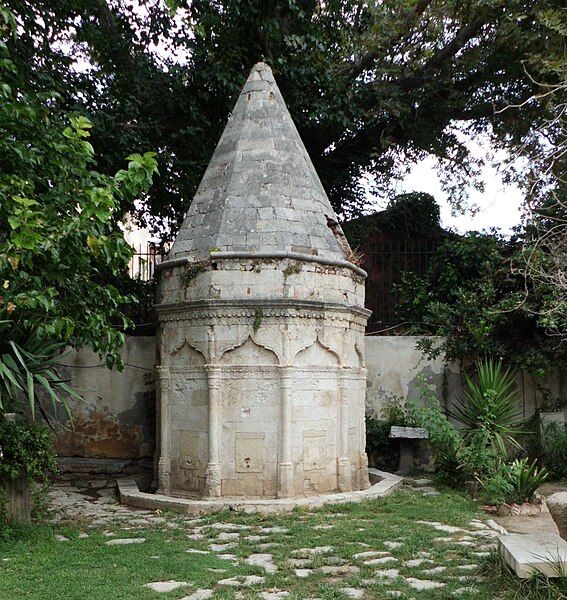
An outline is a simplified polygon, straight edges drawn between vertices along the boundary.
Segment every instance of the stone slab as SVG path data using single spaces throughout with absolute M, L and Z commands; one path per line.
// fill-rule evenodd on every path
M 529 535 L 519 534 L 502 535 L 498 539 L 498 546 L 500 555 L 516 574 L 520 578 L 529 578 L 535 571 L 552 578 L 567 575 L 567 542 L 557 535 L 549 533 L 550 534 L 533 534 Z
M 392 426 L 390 430 L 389 437 L 399 439 L 428 439 L 428 433 L 425 428 Z

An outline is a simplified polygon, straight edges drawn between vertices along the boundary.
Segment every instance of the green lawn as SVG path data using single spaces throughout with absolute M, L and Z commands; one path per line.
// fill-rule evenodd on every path
M 260 591 L 287 590 L 289 600 L 310 598 L 345 599 L 344 587 L 364 590 L 364 598 L 392 598 L 391 590 L 400 592 L 399 598 L 475 598 L 479 600 L 548 598 L 553 600 L 564 597 L 557 586 L 535 582 L 521 583 L 508 573 L 501 571 L 494 553 L 480 558 L 476 553 L 488 540 L 470 536 L 472 519 L 485 518 L 471 501 L 451 491 L 430 498 L 410 491 L 400 491 L 387 498 L 356 504 L 333 506 L 311 512 L 301 511 L 279 516 L 241 515 L 225 513 L 208 516 L 193 524 L 179 515 L 167 514 L 166 524 L 137 527 L 126 520 L 108 529 L 66 526 L 36 526 L 28 530 L 0 532 L 0 598 L 8 600 L 24 598 L 93 600 L 130 599 L 177 599 L 189 596 L 197 589 L 214 589 L 214 598 L 261 598 Z M 241 530 L 234 546 L 224 551 L 237 556 L 235 561 L 222 559 L 208 547 L 212 543 L 231 543 L 217 540 L 222 531 L 209 526 L 220 522 L 249 525 L 252 529 Z M 264 584 L 238 590 L 217 585 L 218 580 L 244 574 L 265 576 Z M 254 553 L 271 553 L 279 571 L 268 575 L 262 568 L 245 564 L 245 558 Z M 142 586 L 146 583 L 166 580 L 189 582 L 188 586 L 166 593 L 158 593 Z M 382 565 L 365 565 L 367 557 L 353 558 L 355 554 L 372 550 L 388 552 L 395 560 Z M 446 583 L 442 588 L 419 591 L 409 586 L 405 579 L 410 577 Z M 309 557 L 307 567 L 313 571 L 307 578 L 298 578 L 287 559 Z M 317 571 L 319 567 L 338 563 L 359 567 L 358 573 L 334 574 Z M 428 524 L 418 524 L 419 520 L 436 521 L 468 530 L 451 534 L 441 532 Z M 134 545 L 105 545 L 110 539 L 142 536 L 147 541 Z M 392 579 L 374 579 L 380 569 L 398 569 L 398 576 Z M 333 547 L 325 554 L 297 553 L 301 548 Z M 421 557 L 430 561 L 417 566 L 405 566 L 404 562 Z M 283 527 L 287 532 L 261 532 L 260 527 Z M 422 570 L 444 566 L 444 571 L 425 575 Z M 462 536 L 474 540 L 473 545 L 459 545 Z M 195 526 L 204 539 L 189 539 L 187 535 L 195 533 Z M 461 565 L 479 564 L 478 570 L 462 570 Z M 259 547 L 261 542 L 278 544 L 268 549 Z M 264 535 L 262 540 L 245 540 L 249 536 Z M 57 541 L 55 535 L 65 535 L 70 541 Z M 400 542 L 394 550 L 383 542 Z M 187 553 L 188 548 L 208 553 Z

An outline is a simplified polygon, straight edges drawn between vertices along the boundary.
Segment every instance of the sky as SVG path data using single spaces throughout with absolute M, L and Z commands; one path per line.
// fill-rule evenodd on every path
M 504 184 L 501 176 L 494 167 L 487 166 L 482 169 L 482 179 L 485 185 L 485 192 L 480 192 L 471 187 L 469 191 L 469 204 L 477 208 L 474 215 L 469 212 L 453 215 L 446 195 L 441 188 L 439 177 L 434 167 L 435 163 L 434 159 L 428 158 L 413 166 L 408 174 L 399 184 L 399 193 L 417 191 L 430 193 L 440 205 L 442 225 L 447 228 L 453 228 L 461 234 L 471 230 L 481 231 L 496 227 L 500 229 L 503 234 L 510 234 L 513 227 L 519 224 L 521 219 L 522 192 L 518 187 Z

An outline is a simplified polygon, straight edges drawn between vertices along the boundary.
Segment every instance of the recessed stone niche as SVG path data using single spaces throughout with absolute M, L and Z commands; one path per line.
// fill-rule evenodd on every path
M 268 66 L 260 62 L 251 71 L 166 262 L 160 264 L 158 313 L 159 323 L 158 410 L 159 432 L 158 491 L 166 495 L 203 498 L 288 498 L 365 489 L 369 486 L 365 441 L 365 402 L 364 331 L 369 312 L 364 309 L 364 271 L 351 262 L 352 254 Z

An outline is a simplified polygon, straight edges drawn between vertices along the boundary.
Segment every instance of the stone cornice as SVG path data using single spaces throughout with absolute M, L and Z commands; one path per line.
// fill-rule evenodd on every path
M 259 308 L 265 311 L 263 317 L 274 316 L 303 316 L 297 314 L 297 310 L 319 312 L 325 312 L 350 313 L 366 321 L 372 312 L 362 307 L 325 302 L 290 299 L 251 299 L 245 298 L 230 300 L 204 300 L 154 305 L 155 310 L 161 314 L 211 311 L 211 316 L 254 316 Z M 305 315 L 316 319 L 318 315 Z M 322 314 L 321 317 L 325 317 L 329 314 Z
M 224 251 L 210 252 L 210 260 L 239 259 L 268 259 L 283 260 L 288 259 L 300 261 L 317 263 L 323 265 L 340 267 L 349 269 L 362 278 L 367 278 L 367 272 L 361 268 L 348 261 L 321 257 L 321 256 L 307 254 L 294 252 L 279 251 L 267 252 L 244 252 Z M 197 262 L 187 257 L 181 257 L 164 261 L 156 265 L 155 270 L 156 274 L 160 271 Z

